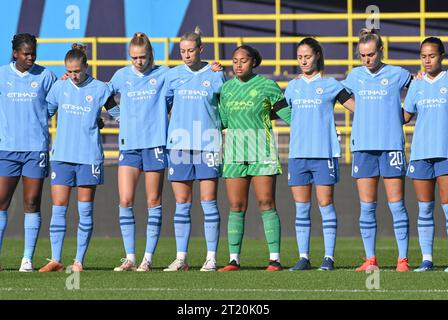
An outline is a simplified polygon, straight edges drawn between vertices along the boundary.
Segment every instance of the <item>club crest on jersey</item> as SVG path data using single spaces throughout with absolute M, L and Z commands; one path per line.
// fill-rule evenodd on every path
M 381 84 L 385 86 L 388 85 L 389 81 L 387 78 L 383 78 L 381 81 Z
M 34 82 L 31 82 L 31 87 L 34 89 L 38 87 L 38 83 L 36 81 L 32 81 Z
M 152 85 L 156 85 L 157 84 L 157 80 L 155 78 L 151 78 L 149 81 L 150 84 Z
M 88 102 L 92 102 L 93 101 L 93 97 L 91 95 L 87 95 L 86 97 L 86 101 Z
M 441 95 L 442 94 L 446 94 L 448 90 L 446 87 L 441 87 L 440 90 Z
M 252 97 L 256 97 L 258 93 L 257 90 L 253 89 L 249 92 L 249 95 Z
M 320 94 L 319 95 L 323 94 L 323 88 L 319 87 L 317 88 L 316 89 L 316 94 Z
M 209 87 L 210 85 L 210 81 L 206 80 L 204 81 L 202 82 L 204 83 L 202 83 L 204 87 Z

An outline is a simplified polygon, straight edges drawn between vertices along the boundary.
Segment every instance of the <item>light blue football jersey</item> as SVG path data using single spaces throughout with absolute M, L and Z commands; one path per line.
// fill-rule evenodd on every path
M 291 116 L 291 127 L 289 153 L 289 158 L 332 158 L 341 156 L 341 151 L 340 144 L 337 137 L 333 111 L 337 96 L 344 88 L 341 83 L 333 78 L 322 78 L 319 73 L 310 80 L 304 77 L 290 81 L 285 92 L 285 97 L 289 105 L 292 109 Z
M 352 127 L 351 139 L 350 143 L 351 151 L 380 150 L 403 150 L 405 141 L 402 127 L 403 123 L 403 119 L 400 94 L 401 90 L 408 84 L 411 79 L 411 74 L 406 70 L 400 67 L 388 65 L 384 65 L 379 71 L 373 74 L 364 66 L 358 67 L 353 69 L 342 83 L 346 88 L 354 94 L 355 100 L 355 109 Z
M 407 112 L 412 113 L 417 113 L 417 117 L 414 134 L 412 140 L 410 160 L 416 160 L 432 158 L 448 158 L 448 76 L 445 70 L 432 80 L 426 76 L 421 80 L 415 80 L 412 82 L 404 102 L 404 107 Z
M 79 164 L 98 164 L 102 163 L 104 158 L 102 145 L 97 120 L 100 116 L 102 108 L 111 94 L 110 89 L 108 85 L 89 76 L 83 84 L 79 87 L 74 84 L 71 80 L 60 80 L 55 83 L 48 94 L 47 100 L 50 105 L 57 105 L 57 126 L 56 137 L 52 147 L 50 156 L 52 161 L 60 161 Z
M 11 63 L 0 67 L 0 150 L 21 152 L 30 151 L 48 151 L 49 147 L 49 139 L 47 107 L 46 97 L 51 87 L 57 80 L 55 74 L 40 65 L 34 64 L 29 71 L 22 73 L 16 69 L 14 61 Z
M 135 70 L 134 66 L 129 66 L 118 70 L 114 75 L 108 84 L 114 94 L 120 93 L 120 109 L 119 150 L 129 150 L 151 148 L 162 146 L 166 146 L 166 140 L 168 124 L 168 105 L 163 92 L 164 86 L 165 76 L 169 68 L 164 66 L 155 66 L 143 74 Z
M 173 97 L 173 105 L 169 124 L 167 145 L 167 149 L 188 150 L 219 151 L 221 147 L 221 122 L 218 107 L 218 97 L 221 87 L 225 80 L 222 72 L 212 72 L 211 65 L 207 64 L 202 68 L 195 72 L 185 65 L 178 66 L 169 70 L 166 77 L 167 93 L 167 97 Z

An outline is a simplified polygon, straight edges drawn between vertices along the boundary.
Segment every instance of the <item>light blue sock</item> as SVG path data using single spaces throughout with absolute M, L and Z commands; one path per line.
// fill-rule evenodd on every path
M 24 229 L 25 233 L 24 238 L 24 253 L 23 257 L 27 259 L 32 260 L 37 242 L 41 224 L 41 212 L 36 212 L 34 213 L 25 213 L 24 222 Z
M 429 202 L 418 202 L 419 209 L 418 224 L 418 229 L 419 241 L 421 249 L 422 255 L 429 254 L 427 255 L 432 255 L 433 251 L 434 229 L 434 220 L 433 216 L 434 206 L 434 201 Z
M 323 232 L 325 248 L 325 256 L 334 257 L 334 254 L 336 242 L 337 220 L 335 209 L 333 203 L 324 207 L 319 207 L 321 213 L 322 219 Z
M 446 230 L 448 236 L 448 204 L 442 204 L 442 207 L 445 214 L 446 220 Z
M 365 250 L 366 256 L 368 258 L 375 256 L 376 231 L 377 230 L 376 217 L 376 210 L 377 204 L 376 202 L 370 203 L 362 202 L 361 200 L 360 205 L 361 203 L 360 226 L 360 230 Z
M 93 202 L 82 202 L 78 201 L 78 205 L 79 221 L 77 235 L 77 246 L 76 261 L 83 263 L 86 252 L 89 244 L 93 229 Z
M 1 252 L 3 239 L 7 225 L 8 219 L 8 215 L 7 211 L 0 211 L 0 254 Z
M 174 217 L 174 221 L 176 244 L 177 252 L 187 252 L 188 250 L 189 239 L 191 230 L 191 222 L 190 211 L 192 204 L 190 203 L 176 203 L 176 209 Z
M 216 199 L 211 201 L 201 201 L 202 206 L 204 214 L 204 224 L 205 236 L 207 244 L 207 252 L 217 252 L 217 249 L 219 240 L 220 222 L 220 217 Z
M 135 222 L 134 215 L 132 207 L 124 208 L 119 207 L 119 213 L 120 227 L 124 244 L 126 254 L 135 254 Z
M 407 258 L 408 254 L 409 236 L 409 220 L 407 211 L 403 200 L 396 202 L 389 202 L 388 204 L 393 217 L 394 225 L 394 230 L 397 243 L 398 246 L 399 258 L 404 259 L 402 258 Z
M 159 239 L 162 222 L 162 207 L 160 204 L 159 206 L 148 208 L 147 234 L 146 245 L 145 253 L 154 253 Z
M 311 203 L 309 202 L 304 203 L 300 202 L 296 202 L 296 217 L 295 224 L 296 234 L 296 238 L 300 254 L 309 254 L 309 248 L 311 225 L 310 215 L 311 207 Z
M 67 207 L 63 206 L 58 206 L 52 205 L 52 215 L 50 223 L 50 236 L 52 256 L 52 260 L 59 262 L 61 262 L 62 249 L 66 231 L 66 217 Z

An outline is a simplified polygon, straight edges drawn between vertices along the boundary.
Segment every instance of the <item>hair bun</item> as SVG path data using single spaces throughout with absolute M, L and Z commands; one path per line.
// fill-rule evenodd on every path
M 82 44 L 77 43 L 73 43 L 75 44 L 72 44 L 72 50 L 79 50 L 83 52 L 84 53 L 86 52 L 87 46 Z
M 197 25 L 194 30 L 194 33 L 200 36 L 202 35 L 202 31 L 198 25 Z

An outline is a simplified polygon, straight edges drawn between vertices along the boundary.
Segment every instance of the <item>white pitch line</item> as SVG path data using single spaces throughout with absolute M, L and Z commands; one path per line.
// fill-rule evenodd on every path
M 171 292 L 175 291 L 180 292 L 189 292 L 193 291 L 200 292 L 233 292 L 231 293 L 240 292 L 268 292 L 277 293 L 281 292 L 288 293 L 448 293 L 448 289 L 417 289 L 395 290 L 391 290 L 385 289 L 385 290 L 347 289 L 257 289 L 253 288 L 239 289 L 226 288 L 228 289 L 210 288 L 83 288 L 71 290 L 68 290 L 64 288 L 59 289 L 55 288 L 0 288 L 0 291 L 8 292 L 15 291 L 52 291 L 56 292 L 65 291 L 71 291 L 75 292 L 80 291 L 114 291 L 121 292 L 125 291 L 158 292 Z

